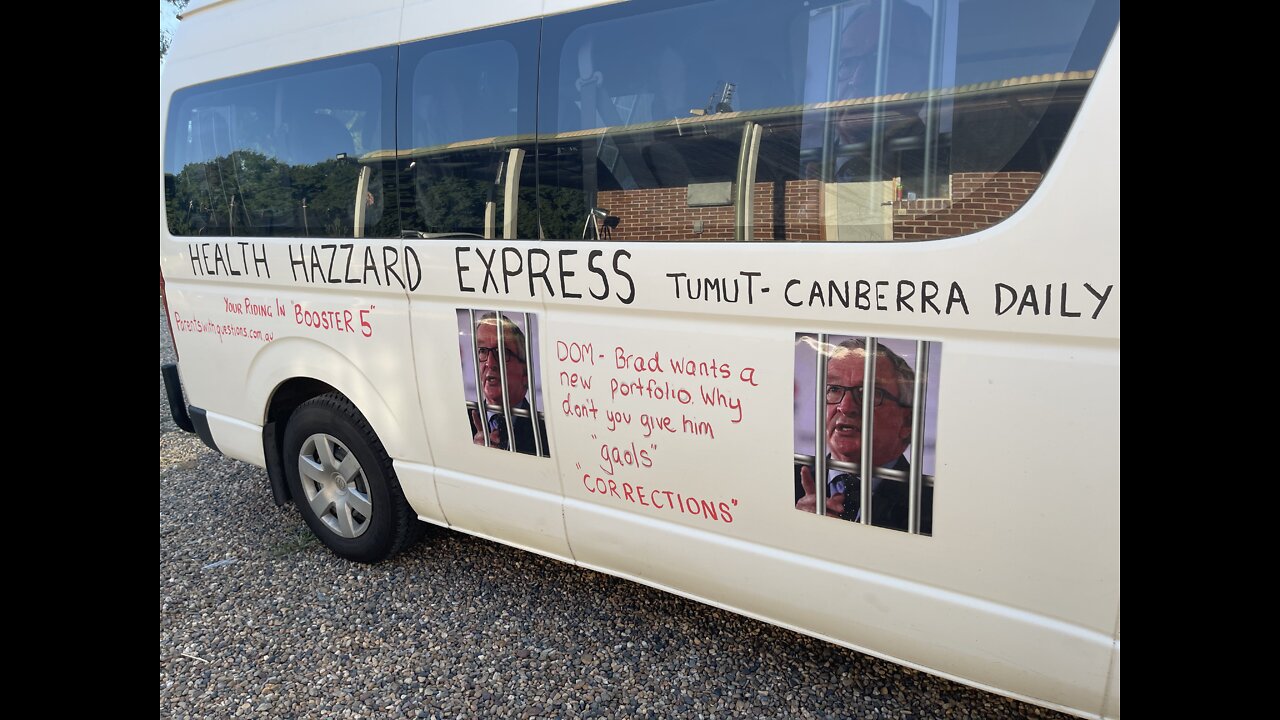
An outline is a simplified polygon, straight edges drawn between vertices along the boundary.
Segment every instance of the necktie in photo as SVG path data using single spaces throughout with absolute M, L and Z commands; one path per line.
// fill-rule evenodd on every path
M 860 485 L 858 476 L 851 473 L 841 473 L 833 478 L 828 485 L 829 491 L 829 497 L 836 494 L 844 494 L 844 509 L 841 515 L 842 519 L 856 522 L 860 520 Z
M 501 415 L 494 414 L 490 417 L 488 425 L 490 434 L 497 430 L 498 439 L 494 447 L 501 449 L 507 449 L 507 434 L 505 430 L 505 424 Z

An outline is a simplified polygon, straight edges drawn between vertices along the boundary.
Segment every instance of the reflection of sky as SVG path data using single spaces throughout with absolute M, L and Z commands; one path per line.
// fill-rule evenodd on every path
M 457 309 L 457 316 L 459 349 L 463 374 L 465 402 L 473 402 L 477 401 L 475 358 L 472 341 L 473 328 L 467 309 Z M 501 314 L 524 330 L 529 341 L 531 363 L 529 369 L 532 379 L 533 390 L 532 395 L 536 410 L 545 412 L 542 398 L 540 373 L 541 365 L 538 341 L 538 325 L 535 314 L 528 314 L 508 311 Z M 496 312 L 492 309 L 474 309 L 474 315 L 477 320 L 487 312 Z M 532 332 L 526 325 L 526 317 L 532 327 Z
M 563 132 L 585 128 L 578 80 L 597 72 L 603 93 L 613 99 L 623 125 L 688 116 L 690 108 L 706 108 L 710 96 L 724 81 L 736 84 L 733 110 L 774 108 L 839 99 L 832 83 L 832 67 L 839 62 L 840 32 L 857 2 L 832 3 L 770 0 L 722 0 L 675 7 L 660 1 L 611 6 L 546 18 L 542 50 L 559 53 L 559 57 L 543 55 L 544 81 L 559 87 L 559 108 L 541 109 L 541 132 Z M 1095 67 L 1118 21 L 1118 1 L 1106 0 L 1097 3 L 1106 19 L 1085 27 L 1095 2 L 1079 0 L 1045 3 L 1022 0 L 900 0 L 936 20 L 932 53 L 936 62 L 931 87 L 940 88 Z M 922 80 L 909 87 L 890 88 L 890 92 L 921 91 L 931 86 Z M 615 124 L 598 117 L 590 126 Z
M 811 344 L 800 339 L 805 336 L 816 339 L 816 333 L 797 333 L 795 347 L 794 408 L 794 452 L 813 456 L 815 449 L 815 388 L 817 365 L 817 355 Z M 930 347 L 929 369 L 926 388 L 925 429 L 925 444 L 923 458 L 923 474 L 933 475 L 936 471 L 935 456 L 937 433 L 938 380 L 940 371 L 941 343 L 933 342 Z M 903 358 L 913 368 L 917 368 L 916 341 L 887 338 L 878 338 L 879 342 Z M 856 336 L 842 335 L 828 335 L 828 342 L 834 345 Z M 910 457 L 910 447 L 904 454 Z

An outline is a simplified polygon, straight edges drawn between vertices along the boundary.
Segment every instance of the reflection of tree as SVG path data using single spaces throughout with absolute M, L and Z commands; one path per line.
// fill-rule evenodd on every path
M 491 199 L 495 202 L 495 235 L 501 237 L 505 205 L 500 188 L 489 182 L 460 177 L 443 177 L 418 185 L 417 204 L 405 216 L 405 227 L 430 233 L 472 233 L 481 236 L 484 232 L 484 204 Z M 519 193 L 519 210 L 517 218 L 517 239 L 539 239 L 539 219 L 546 239 L 579 237 L 567 234 L 576 222 L 579 234 L 585 213 L 581 190 L 572 188 L 549 187 L 535 188 L 532 169 L 527 166 Z
M 162 9 L 160 35 L 160 60 L 163 62 L 171 46 L 172 40 L 172 32 L 165 30 L 163 26 L 164 18 L 164 12 Z M 177 15 L 183 11 L 190 0 L 168 0 L 169 4 L 173 7 L 173 15 Z
M 227 156 L 188 165 L 172 179 L 172 187 L 165 199 L 170 230 L 174 235 L 352 237 L 355 196 L 361 165 L 349 159 L 331 159 L 309 165 L 289 165 L 259 152 L 237 151 Z
M 580 239 L 587 213 L 583 191 L 579 188 L 550 185 L 540 185 L 538 189 L 539 212 L 545 239 Z
M 470 148 L 445 154 L 425 155 L 415 162 L 406 182 L 412 190 L 401 211 L 404 229 L 434 234 L 484 234 L 486 203 L 494 203 L 494 237 L 502 237 L 505 212 L 506 167 L 511 146 Z M 517 224 L 516 234 L 519 239 L 535 239 L 539 237 L 538 220 L 540 209 L 545 223 L 548 209 L 538 207 L 537 176 L 532 148 L 526 148 L 527 154 L 523 163 L 519 180 Z
M 483 234 L 485 205 L 491 198 L 498 203 L 497 222 L 501 222 L 502 203 L 499 194 L 494 192 L 494 183 L 466 177 L 450 177 L 446 176 L 423 180 L 420 176 L 417 187 L 417 199 L 419 210 L 420 230 L 431 233 L 466 233 Z

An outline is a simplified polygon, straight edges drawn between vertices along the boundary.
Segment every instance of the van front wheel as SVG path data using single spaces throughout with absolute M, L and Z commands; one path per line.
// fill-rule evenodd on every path
M 297 407 L 287 422 L 284 438 L 285 471 L 294 501 L 307 524 L 325 545 L 341 557 L 360 562 L 377 562 L 400 552 L 419 538 L 423 529 L 404 497 L 390 460 L 378 438 L 363 416 L 346 398 L 335 392 L 311 399 Z

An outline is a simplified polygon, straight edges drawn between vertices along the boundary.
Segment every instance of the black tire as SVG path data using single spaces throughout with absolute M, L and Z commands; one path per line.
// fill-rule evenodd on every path
M 330 393 L 312 399 L 298 406 L 288 420 L 284 434 L 283 453 L 286 476 L 295 504 L 313 533 L 338 556 L 358 562 L 374 563 L 392 556 L 407 548 L 421 537 L 424 527 L 406 501 L 386 451 L 367 421 L 351 402 L 338 393 Z

